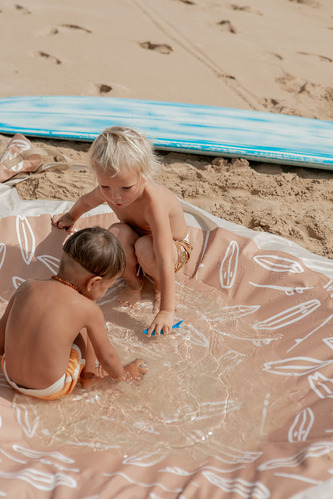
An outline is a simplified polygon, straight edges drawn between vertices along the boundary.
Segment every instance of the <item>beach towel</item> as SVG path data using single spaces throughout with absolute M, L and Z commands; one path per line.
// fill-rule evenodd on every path
M 13 185 L 26 179 L 28 175 L 41 171 L 53 169 L 65 170 L 73 166 L 72 160 L 65 155 L 59 152 L 57 148 L 51 147 L 41 147 L 33 146 L 31 142 L 23 135 L 17 132 L 13 137 L 8 144 L 0 159 L 0 183 L 7 183 L 7 185 Z

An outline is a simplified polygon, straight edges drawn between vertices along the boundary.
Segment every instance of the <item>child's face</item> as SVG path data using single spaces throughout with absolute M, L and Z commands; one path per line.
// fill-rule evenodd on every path
M 114 205 L 119 208 L 122 208 L 130 205 L 142 195 L 144 187 L 144 180 L 139 173 L 133 170 L 124 169 L 115 176 L 111 177 L 106 173 L 97 168 L 95 170 L 98 183 L 101 191 L 106 201 Z

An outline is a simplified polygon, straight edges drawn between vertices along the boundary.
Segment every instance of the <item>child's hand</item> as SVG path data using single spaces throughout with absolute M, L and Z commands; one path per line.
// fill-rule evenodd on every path
M 145 363 L 142 359 L 141 359 L 133 361 L 124 367 L 125 375 L 124 381 L 125 380 L 141 380 L 145 374 L 148 370 Z
M 67 213 L 59 214 L 52 216 L 51 221 L 53 226 L 60 228 L 58 229 L 63 229 L 64 227 L 68 233 L 72 233 L 74 228 L 75 221 L 69 213 L 68 211 Z
M 151 336 L 154 330 L 155 336 L 157 336 L 161 334 L 161 333 L 165 334 L 169 334 L 172 330 L 172 326 L 174 318 L 174 313 L 168 311 L 162 310 L 155 316 L 155 317 L 148 330 L 148 336 Z

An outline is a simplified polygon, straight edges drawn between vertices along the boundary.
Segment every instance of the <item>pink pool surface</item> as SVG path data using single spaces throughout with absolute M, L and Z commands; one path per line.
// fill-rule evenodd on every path
M 333 262 L 317 256 L 286 240 L 266 233 L 257 233 L 214 217 L 190 205 L 184 205 L 194 251 L 189 262 L 177 276 L 177 307 L 175 320 L 184 322 L 169 336 L 148 339 L 143 333 L 152 317 L 152 285 L 147 279 L 142 302 L 133 310 L 120 305 L 116 300 L 125 283 L 120 279 L 100 302 L 109 337 L 124 363 L 136 358 L 144 358 L 150 371 L 140 383 L 113 383 L 106 380 L 96 389 L 76 388 L 71 396 L 54 402 L 36 400 L 14 392 L 0 374 L 0 496 L 11 498 L 274 498 L 305 498 L 315 487 L 316 498 L 328 498 L 333 476 L 333 419 L 332 408 L 333 386 Z M 66 232 L 51 227 L 50 215 L 67 207 L 65 202 L 20 201 L 10 188 L 1 185 L 0 196 L 0 280 L 0 309 L 2 313 L 11 295 L 24 280 L 31 277 L 46 279 L 56 272 Z M 81 219 L 79 228 L 98 224 L 107 228 L 116 217 L 111 212 L 102 211 Z

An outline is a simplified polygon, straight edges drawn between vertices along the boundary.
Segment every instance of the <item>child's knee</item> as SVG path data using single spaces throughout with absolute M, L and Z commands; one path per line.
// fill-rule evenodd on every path
M 123 226 L 126 226 L 126 224 L 122 223 L 114 223 L 107 229 L 119 239 L 119 235 L 123 232 Z
M 154 256 L 152 237 L 149 235 L 145 236 L 143 236 L 137 239 L 135 243 L 135 253 L 138 260 L 140 264 L 148 262 L 149 263 L 150 263 L 155 260 L 155 254 Z
M 128 224 L 123 223 L 119 222 L 120 223 L 115 223 L 109 227 L 109 231 L 115 236 L 116 236 L 122 245 L 127 244 L 125 243 L 130 243 L 134 244 L 134 243 L 138 236 L 137 235 Z

